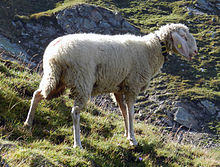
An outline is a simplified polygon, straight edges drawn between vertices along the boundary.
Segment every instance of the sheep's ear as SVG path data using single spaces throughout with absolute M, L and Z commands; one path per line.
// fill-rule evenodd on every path
M 171 35 L 172 35 L 173 43 L 175 48 L 178 52 L 179 53 L 184 56 L 187 57 L 189 57 L 189 49 L 187 44 L 185 40 L 176 32 L 172 32 Z

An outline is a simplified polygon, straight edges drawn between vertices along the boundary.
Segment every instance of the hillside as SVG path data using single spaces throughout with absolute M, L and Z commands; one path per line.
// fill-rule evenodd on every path
M 199 3 L 195 1 L 158 1 L 154 0 L 148 1 L 129 1 L 107 0 L 103 1 L 95 0 L 70 0 L 60 1 L 56 0 L 50 1 L 38 1 L 10 0 L 0 2 L 0 35 L 22 48 L 31 59 L 20 64 L 8 60 L 0 59 L 0 128 L 1 136 L 0 140 L 1 166 L 47 166 L 182 166 L 220 166 L 220 156 L 220 64 L 220 24 L 218 8 L 214 7 L 211 11 L 198 8 Z M 138 147 L 131 147 L 123 136 L 123 123 L 116 106 L 112 103 L 108 96 L 102 96 L 92 99 L 87 110 L 81 114 L 82 142 L 84 150 L 73 149 L 72 122 L 70 113 L 73 102 L 68 98 L 68 92 L 60 98 L 49 101 L 43 101 L 38 108 L 35 119 L 32 134 L 25 131 L 22 127 L 27 114 L 33 92 L 37 88 L 41 78 L 39 72 L 43 51 L 50 40 L 69 31 L 75 31 L 76 29 L 69 30 L 62 27 L 66 20 L 59 24 L 57 15 L 63 11 L 68 12 L 74 11 L 71 7 L 80 3 L 92 4 L 103 7 L 102 11 L 109 9 L 114 12 L 108 14 L 112 17 L 115 12 L 116 19 L 120 18 L 122 30 L 116 28 L 108 33 L 127 32 L 134 32 L 140 35 L 146 34 L 157 29 L 162 25 L 173 22 L 186 24 L 195 37 L 199 48 L 199 54 L 190 62 L 186 61 L 179 56 L 173 55 L 169 56 L 169 60 L 165 63 L 161 73 L 153 79 L 147 92 L 139 95 L 136 105 L 135 126 L 137 139 L 140 143 Z M 0 57 L 18 59 L 17 52 L 9 52 L 15 45 L 10 46 L 7 42 L 8 51 L 0 46 Z M 182 121 L 178 114 L 180 110 L 192 118 Z M 5 40 L 0 36 L 0 43 Z
M 0 91 L 1 117 L 1 137 L 0 141 L 1 161 L 2 166 L 67 166 L 147 166 L 218 166 L 220 153 L 217 149 L 204 150 L 204 149 L 190 145 L 186 145 L 178 144 L 178 137 L 174 135 L 163 128 L 152 125 L 147 125 L 143 123 L 136 123 L 135 126 L 137 139 L 140 144 L 136 147 L 130 146 L 123 135 L 123 125 L 122 118 L 116 114 L 108 111 L 105 111 L 89 102 L 88 108 L 85 112 L 81 113 L 81 125 L 82 143 L 85 150 L 73 149 L 72 122 L 69 112 L 71 109 L 71 101 L 67 95 L 51 101 L 46 101 L 42 102 L 37 111 L 32 132 L 31 134 L 23 129 L 23 121 L 25 120 L 32 92 L 36 89 L 39 82 L 40 77 L 36 72 L 31 72 L 27 69 L 15 63 L 3 60 L 0 60 L 0 78 L 1 87 Z

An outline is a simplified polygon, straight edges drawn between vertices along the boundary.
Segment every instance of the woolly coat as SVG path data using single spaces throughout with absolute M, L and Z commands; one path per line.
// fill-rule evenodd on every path
M 161 45 L 156 35 L 152 34 L 142 37 L 131 35 L 118 35 L 114 36 L 91 34 L 71 34 L 73 35 L 68 35 L 58 38 L 51 42 L 45 51 L 43 62 L 44 74 L 40 86 L 43 97 L 49 99 L 57 96 L 67 87 L 71 88 L 73 96 L 84 96 L 88 97 L 92 95 L 122 91 L 129 91 L 136 95 L 142 90 L 144 90 L 153 76 L 158 73 L 164 62 L 164 58 L 161 52 Z
M 60 37 L 51 42 L 46 49 L 43 60 L 44 74 L 40 86 L 41 92 L 44 97 L 48 99 L 59 96 L 64 91 L 66 87 L 71 88 L 72 96 L 74 99 L 79 98 L 87 100 L 92 95 L 107 93 L 112 93 L 121 91 L 125 93 L 128 92 L 132 95 L 137 96 L 139 92 L 145 90 L 151 78 L 159 72 L 164 62 L 164 58 L 161 52 L 161 41 L 165 42 L 168 52 L 173 49 L 170 32 L 181 29 L 189 33 L 187 27 L 181 24 L 172 24 L 161 27 L 160 30 L 142 37 L 131 35 L 115 35 L 115 36 L 95 34 L 73 34 Z

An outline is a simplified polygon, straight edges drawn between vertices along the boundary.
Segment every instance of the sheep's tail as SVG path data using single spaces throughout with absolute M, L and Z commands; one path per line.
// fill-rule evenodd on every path
M 53 61 L 46 62 L 43 66 L 44 66 L 44 72 L 43 77 L 40 84 L 40 88 L 42 96 L 46 99 L 51 99 L 59 96 L 63 93 L 65 89 L 65 85 L 61 76 L 63 76 L 62 73 L 63 73 L 62 69 L 58 63 L 57 64 L 55 60 L 51 60 Z

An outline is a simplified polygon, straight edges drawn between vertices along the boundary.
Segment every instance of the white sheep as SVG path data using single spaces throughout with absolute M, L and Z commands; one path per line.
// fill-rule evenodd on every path
M 98 94 L 109 93 L 114 93 L 115 98 L 119 106 L 124 119 L 125 129 L 125 134 L 130 141 L 130 145 L 138 145 L 134 135 L 133 125 L 134 109 L 134 104 L 139 93 L 146 89 L 152 77 L 156 75 L 160 70 L 165 60 L 164 56 L 168 53 L 176 52 L 191 60 L 192 56 L 197 53 L 197 47 L 195 39 L 189 32 L 188 28 L 182 24 L 169 24 L 162 27 L 156 32 L 142 37 L 131 35 L 114 35 L 116 36 L 93 34 L 75 34 L 62 36 L 52 41 L 46 49 L 43 58 L 43 66 L 44 74 L 38 90 L 35 91 L 31 102 L 30 109 L 25 123 L 25 127 L 31 127 L 37 105 L 42 99 L 50 99 L 58 96 L 62 94 L 66 88 L 70 88 L 72 96 L 74 100 L 74 107 L 72 108 L 71 115 L 73 120 L 74 140 L 74 147 L 81 147 L 80 134 L 80 112 L 85 108 L 90 97 Z

